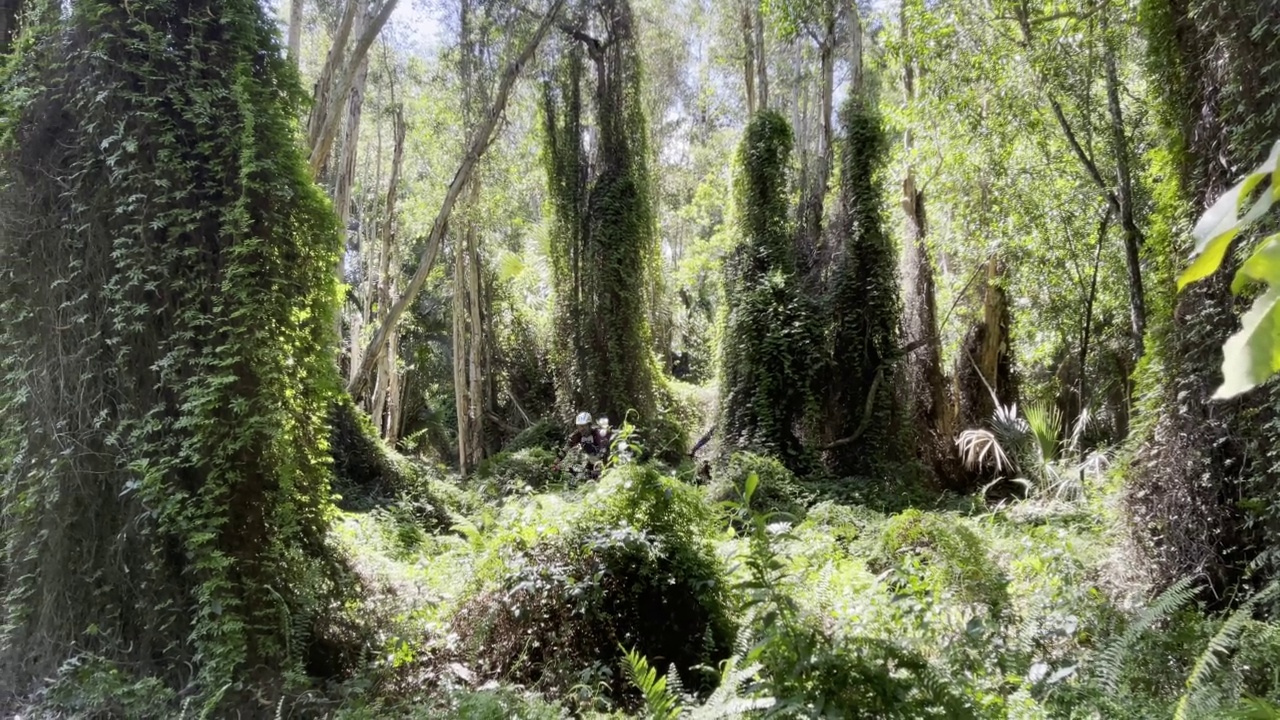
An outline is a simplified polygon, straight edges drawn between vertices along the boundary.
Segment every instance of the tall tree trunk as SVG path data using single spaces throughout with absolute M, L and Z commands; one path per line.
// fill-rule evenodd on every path
M 768 57 L 765 44 L 763 14 L 758 4 L 755 12 L 753 13 L 755 49 L 754 54 L 756 60 L 758 101 L 757 110 L 764 110 L 769 108 Z
M 302 26 L 305 0 L 290 0 L 290 9 L 287 33 L 287 45 L 288 57 L 295 67 L 299 66 L 302 34 Z M 11 0 L 0 0 L 2 2 Z
M 343 241 L 335 267 L 335 274 L 340 284 L 345 282 L 345 260 L 351 236 L 350 225 L 353 187 L 357 168 L 365 85 L 368 74 L 367 55 L 360 63 L 349 93 L 343 138 L 338 163 L 338 171 L 334 180 L 333 199 L 335 210 L 339 220 Z M 356 369 L 354 356 L 358 351 L 358 335 L 353 333 L 348 367 L 350 373 Z M 340 334 L 346 302 L 340 304 L 335 323 Z M 355 34 L 360 34 L 369 18 L 362 16 L 356 19 Z
M 392 261 L 395 251 L 399 183 L 402 170 L 407 129 L 402 106 L 395 104 L 392 117 L 394 142 L 393 156 L 382 227 L 378 277 L 379 287 L 377 302 L 379 314 L 385 317 L 393 303 L 395 286 Z M 375 392 L 375 408 L 373 416 L 379 427 L 383 428 L 383 438 L 394 444 L 397 435 L 394 421 L 400 384 L 398 375 L 397 354 L 393 335 L 380 366 L 380 375 Z
M 942 346 L 936 307 L 936 290 L 933 265 L 927 242 L 927 223 L 924 191 L 917 188 L 913 167 L 909 160 L 903 182 L 901 205 L 905 220 L 902 271 L 904 295 L 904 341 L 908 354 L 905 360 L 908 386 L 911 392 L 912 421 L 919 436 L 917 444 L 922 460 L 944 486 L 954 486 L 963 478 L 953 440 L 957 433 L 955 413 L 942 363 Z M 909 107 L 915 102 L 916 64 L 913 58 L 904 56 L 902 60 L 904 96 Z M 910 32 L 905 1 L 900 9 L 901 34 L 907 47 Z M 909 159 L 914 145 L 912 129 L 909 123 L 904 132 L 903 145 Z
M 1251 567 L 1274 547 L 1279 532 L 1274 513 L 1280 481 L 1275 462 L 1280 392 L 1275 382 L 1227 402 L 1210 399 L 1221 379 L 1222 342 L 1240 326 L 1229 284 L 1238 260 L 1229 252 L 1216 275 L 1176 293 L 1173 279 L 1184 266 L 1189 249 L 1185 233 L 1164 232 L 1152 246 L 1162 265 L 1148 335 L 1153 341 L 1139 381 L 1157 419 L 1135 440 L 1139 445 L 1126 480 L 1125 504 L 1133 538 L 1144 554 L 1159 586 L 1193 575 L 1210 584 L 1215 604 L 1225 604 L 1246 577 L 1262 582 L 1277 571 L 1274 560 Z M 1261 159 L 1280 132 L 1273 109 L 1280 106 L 1280 64 L 1257 61 L 1280 54 L 1280 0 L 1142 0 L 1152 105 L 1164 129 L 1169 155 L 1174 161 L 1157 196 L 1164 227 L 1181 227 L 1219 197 L 1243 171 Z
M 0 0 L 0 57 L 8 53 L 17 34 L 19 21 L 24 0 Z
M 757 109 L 755 55 L 754 27 L 751 8 L 754 0 L 742 0 L 741 15 L 741 24 L 744 56 L 744 79 L 746 96 L 747 116 L 753 116 Z M 14 0 L 4 0 L 9 3 Z
M 1131 150 L 1125 129 L 1120 101 L 1120 88 L 1114 44 L 1110 37 L 1105 37 L 1104 61 L 1109 113 L 1117 176 L 1115 197 L 1124 240 L 1126 267 L 1128 275 L 1130 315 L 1134 363 L 1141 358 L 1145 351 L 1146 305 L 1140 254 L 1143 237 L 1137 225 L 1134 210 L 1134 193 L 1131 169 Z M 1102 11 L 1102 27 L 1105 34 L 1107 28 L 1108 10 Z
M 453 208 L 472 175 L 477 164 L 492 142 L 497 124 L 504 111 L 513 87 L 523 68 L 529 61 L 559 14 L 563 0 L 553 0 L 546 14 L 519 54 L 505 69 L 494 99 L 476 130 L 469 138 L 468 149 L 447 190 L 428 237 L 418 265 L 404 292 L 391 308 L 387 316 L 375 331 L 362 358 L 360 371 L 352 375 L 347 387 L 348 393 L 357 394 L 368 381 L 370 373 L 385 347 L 395 325 L 422 288 L 433 265 Z
M 361 0 L 348 0 L 348 4 L 320 79 L 308 126 L 310 157 L 309 163 L 313 176 L 318 175 L 326 162 L 339 128 L 341 117 L 341 108 L 349 93 L 373 43 L 393 12 L 398 0 L 385 0 L 376 10 L 370 9 L 368 19 L 357 33 L 357 42 L 348 55 L 345 46 L 356 17 L 354 7 L 362 5 Z

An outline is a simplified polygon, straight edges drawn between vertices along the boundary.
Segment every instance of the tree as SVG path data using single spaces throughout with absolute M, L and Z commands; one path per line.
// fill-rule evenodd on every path
M 953 440 L 958 431 L 947 375 L 943 372 L 941 332 L 938 319 L 934 263 L 927 236 L 928 230 L 924 190 L 918 187 L 912 156 L 915 148 L 912 125 L 908 124 L 903 134 L 903 150 L 907 160 L 900 204 L 906 221 L 902 256 L 903 320 L 905 353 L 903 373 L 910 393 L 911 411 L 910 420 L 917 434 L 917 451 L 924 464 L 931 469 L 936 477 L 947 483 L 961 473 Z M 909 116 L 915 108 L 917 64 L 910 40 L 909 2 L 905 0 L 900 6 L 899 27 L 902 39 L 902 78 L 904 102 Z
M 1162 585 L 1193 574 L 1220 590 L 1236 585 L 1251 561 L 1274 548 L 1278 531 L 1275 450 L 1280 439 L 1275 412 L 1278 391 L 1275 384 L 1227 401 L 1213 401 L 1210 396 L 1221 381 L 1221 346 L 1237 326 L 1229 280 L 1238 263 L 1228 254 L 1219 272 L 1175 295 L 1175 283 L 1189 249 L 1184 228 L 1243 172 L 1259 162 L 1280 131 L 1271 110 L 1280 103 L 1280 67 L 1250 60 L 1280 49 L 1280 2 L 1143 0 L 1140 13 L 1148 48 L 1148 69 L 1165 142 L 1156 163 L 1160 179 L 1151 245 L 1159 271 L 1152 304 L 1149 359 L 1138 375 L 1139 394 L 1151 398 L 1144 409 L 1151 419 L 1134 437 L 1136 456 L 1126 488 L 1126 505 L 1135 541 L 1145 550 Z M 1273 560 L 1264 566 L 1271 575 L 1276 571 Z
M 657 271 L 658 249 L 649 163 L 648 128 L 641 97 L 641 68 L 630 5 L 626 0 L 605 0 L 587 7 L 599 19 L 600 39 L 575 29 L 556 84 L 547 86 L 544 107 L 545 163 L 553 213 L 552 248 L 555 312 L 558 404 L 568 413 L 587 406 L 616 417 L 633 410 L 648 422 L 655 421 L 660 377 L 652 352 L 649 306 L 652 274 Z M 589 159 L 583 147 L 583 51 L 595 65 L 594 99 L 596 151 Z
M 826 466 L 839 475 L 867 475 L 902 458 L 906 451 L 902 434 L 905 419 L 901 408 L 900 333 L 901 313 L 896 250 L 881 213 L 886 142 L 879 115 L 860 91 L 849 98 L 842 110 L 844 134 L 841 150 L 840 207 L 834 276 L 826 303 L 827 367 L 819 381 L 825 399 L 820 427 Z
M 490 104 L 473 133 L 468 136 L 465 153 L 451 180 L 425 240 L 416 267 L 403 292 L 376 328 L 347 384 L 347 392 L 358 396 L 371 380 L 371 376 L 394 332 L 396 325 L 422 289 L 435 262 L 453 210 L 481 158 L 493 142 L 496 129 L 520 74 L 532 58 L 550 28 L 558 20 L 563 0 L 553 0 L 535 28 L 519 45 L 519 49 L 505 66 Z
M 725 305 L 720 374 L 720 421 L 718 429 L 727 448 L 771 453 L 796 470 L 807 462 L 796 428 L 809 404 L 813 360 L 822 349 L 816 304 L 801 292 L 788 214 L 787 173 L 792 137 L 786 121 L 774 111 L 758 112 L 747 127 L 737 155 L 738 171 L 733 183 L 738 236 L 737 245 L 725 263 Z
M 4 601 L 0 651 L 1 685 L 21 691 L 53 675 L 71 655 L 99 656 L 129 677 L 154 676 L 213 705 L 233 680 L 248 685 L 301 670 L 313 627 L 347 585 L 327 541 L 330 490 L 323 418 L 335 381 L 331 351 L 337 227 L 327 200 L 311 181 L 294 129 L 303 94 L 260 3 L 249 0 L 115 3 L 81 0 L 64 25 L 47 25 L 16 63 L 5 102 L 18 109 L 0 141 L 0 261 L 0 304 L 7 320 L 0 329 L 1 446 L 7 450 L 0 499 Z

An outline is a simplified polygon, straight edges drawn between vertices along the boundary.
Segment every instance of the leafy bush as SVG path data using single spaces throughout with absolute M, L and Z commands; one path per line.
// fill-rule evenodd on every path
M 452 624 L 465 660 L 472 661 L 481 675 L 522 683 L 549 693 L 564 693 L 587 676 L 609 683 L 609 692 L 616 701 L 628 700 L 624 686 L 616 678 L 625 647 L 634 649 L 664 666 L 673 665 L 688 679 L 695 680 L 694 667 L 713 665 L 729 656 L 734 634 L 722 566 L 703 539 L 711 526 L 711 517 L 697 490 L 643 467 L 632 466 L 612 471 L 582 503 L 584 511 L 563 534 L 542 537 L 527 548 L 509 547 L 506 574 L 463 603 Z
M 503 496 L 526 490 L 541 491 L 561 481 L 561 474 L 554 469 L 558 455 L 553 451 L 538 447 L 501 452 L 483 461 L 477 469 L 474 480 L 487 493 Z
M 563 446 L 568 430 L 563 424 L 550 420 L 541 420 L 518 433 L 503 449 L 507 452 L 513 453 L 518 451 L 537 448 L 550 451 L 554 451 Z
M 708 495 L 711 501 L 719 503 L 725 501 L 742 502 L 747 479 L 754 474 L 757 478 L 757 484 L 751 498 L 752 507 L 763 513 L 781 512 L 799 520 L 803 518 L 810 496 L 796 480 L 792 472 L 775 458 L 741 451 L 733 455 L 725 469 L 716 475 L 708 489 Z
M 1002 609 L 1007 603 L 1007 578 L 989 556 L 982 540 L 968 527 L 952 518 L 912 509 L 891 518 L 884 526 L 874 555 L 868 559 L 868 567 L 877 572 L 897 567 L 906 559 L 918 562 L 937 585 L 955 591 L 964 602 L 987 605 L 993 612 Z

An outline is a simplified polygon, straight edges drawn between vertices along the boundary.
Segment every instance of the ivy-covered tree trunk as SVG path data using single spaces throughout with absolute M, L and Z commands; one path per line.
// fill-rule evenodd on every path
M 1163 180 L 1156 188 L 1157 211 L 1150 243 L 1160 271 L 1153 286 L 1146 364 L 1139 371 L 1139 396 L 1150 398 L 1144 413 L 1150 419 L 1133 433 L 1137 450 L 1127 489 L 1127 508 L 1136 540 L 1152 561 L 1157 581 L 1163 585 L 1192 574 L 1204 578 L 1218 590 L 1232 586 L 1252 559 L 1275 548 L 1280 527 L 1280 474 L 1276 470 L 1280 456 L 1280 391 L 1275 382 L 1227 402 L 1209 399 L 1221 379 L 1222 343 L 1239 325 L 1229 285 L 1236 264 L 1229 253 L 1217 275 L 1175 294 L 1173 280 L 1188 255 L 1190 222 L 1248 168 L 1265 156 L 1268 146 L 1280 136 L 1280 64 L 1257 61 L 1280 54 L 1280 0 L 1144 0 L 1140 9 L 1147 38 L 1153 92 L 1169 144 L 1154 159 Z
M 648 302 L 659 255 L 648 165 L 648 130 L 640 94 L 640 66 L 632 14 L 628 0 L 603 0 L 598 8 L 605 40 L 581 39 L 596 66 L 595 107 L 597 149 L 589 162 L 582 148 L 582 57 L 577 47 L 570 50 L 557 91 L 549 87 L 546 98 L 546 163 L 556 222 L 553 238 L 553 284 L 556 294 L 557 396 L 563 410 L 587 409 L 619 418 L 633 409 L 647 422 L 656 419 L 658 372 L 652 349 Z
M 255 0 L 77 1 L 65 26 L 45 28 L 16 65 L 4 106 L 15 110 L 0 141 L 0 366 L 0 479 L 0 587 L 0 686 L 21 692 L 54 676 L 69 656 L 97 656 L 131 677 L 150 675 L 209 699 L 233 681 L 254 684 L 300 669 L 314 622 L 344 585 L 326 540 L 330 468 L 323 448 L 326 410 L 336 379 L 332 361 L 333 267 L 338 247 L 337 225 L 325 197 L 310 179 L 294 127 L 303 92 L 277 41 L 277 29 Z
M 824 462 L 830 471 L 842 476 L 869 475 L 901 461 L 909 451 L 903 437 L 905 414 L 901 406 L 901 301 L 899 294 L 897 253 L 882 216 L 882 172 L 887 144 L 879 115 L 860 94 L 853 96 L 842 109 L 844 135 L 841 152 L 840 216 L 833 278 L 827 302 L 828 362 L 818 381 L 823 397 L 820 430 L 824 451 Z
M 787 171 L 793 136 L 785 120 L 776 112 L 762 111 L 751 120 L 738 151 L 735 195 L 738 241 L 725 266 L 725 309 L 720 378 L 720 447 L 771 453 L 796 470 L 804 465 L 806 456 L 796 429 L 808 405 L 812 363 L 822 349 L 815 303 L 802 293 L 797 271 L 791 224 L 788 220 Z

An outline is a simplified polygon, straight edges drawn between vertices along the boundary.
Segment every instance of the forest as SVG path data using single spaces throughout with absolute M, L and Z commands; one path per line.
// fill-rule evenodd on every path
M 0 715 L 13 718 L 684 719 L 734 718 L 1280 720 L 1280 381 L 1280 116 L 1280 0 L 0 0 Z

